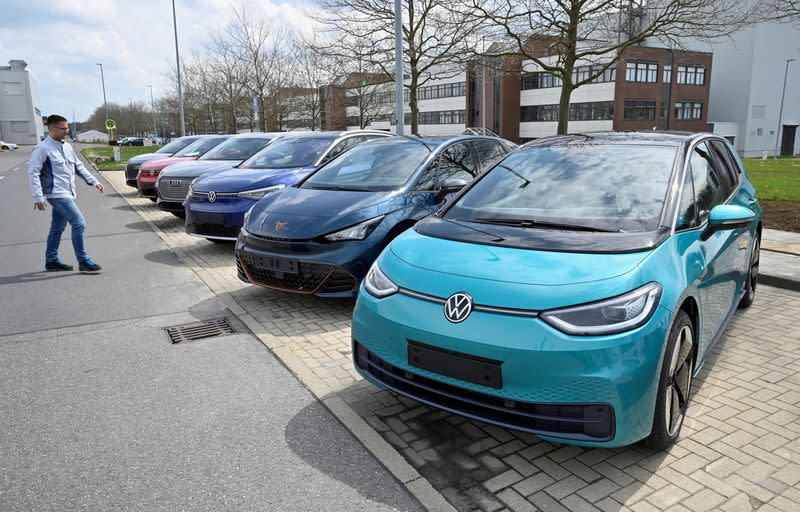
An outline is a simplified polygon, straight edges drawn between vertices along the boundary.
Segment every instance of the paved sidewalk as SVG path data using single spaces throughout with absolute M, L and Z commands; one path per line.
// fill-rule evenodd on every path
M 760 266 L 760 280 L 762 284 L 766 284 L 796 291 L 800 291 L 800 233 L 769 229 L 765 229 L 762 234 L 762 246 Z
M 149 200 L 137 198 L 133 189 L 125 185 L 121 172 L 104 175 L 186 265 L 210 286 L 222 300 L 375 455 L 431 510 L 614 510 L 723 510 L 800 511 L 800 341 L 795 324 L 800 314 L 800 292 L 760 286 L 755 305 L 738 313 L 698 377 L 693 403 L 679 443 L 667 452 L 652 452 L 638 445 L 619 449 L 592 449 L 547 443 L 525 433 L 499 428 L 437 410 L 377 388 L 362 380 L 351 366 L 350 321 L 352 302 L 332 302 L 245 285 L 236 278 L 232 246 L 214 244 L 184 234 L 182 221 L 156 209 Z M 796 266 L 796 258 L 786 264 L 764 250 L 763 271 L 779 274 L 784 266 Z

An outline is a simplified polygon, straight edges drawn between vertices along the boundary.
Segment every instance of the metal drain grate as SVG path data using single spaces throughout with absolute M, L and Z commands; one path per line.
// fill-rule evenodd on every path
M 174 326 L 165 328 L 171 342 L 175 344 L 186 341 L 192 341 L 229 334 L 236 333 L 227 318 L 223 318 L 213 319 Z

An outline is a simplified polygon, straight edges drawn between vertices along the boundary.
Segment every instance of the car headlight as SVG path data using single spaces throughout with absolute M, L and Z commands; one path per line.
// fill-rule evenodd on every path
M 255 205 L 253 207 L 249 208 L 243 217 L 243 221 L 241 229 L 241 233 L 245 236 L 250 236 L 250 235 L 249 231 L 247 231 L 245 226 L 247 225 L 253 209 Z
M 372 266 L 366 276 L 364 282 L 365 289 L 372 295 L 377 298 L 383 298 L 391 295 L 397 293 L 399 289 L 397 285 L 386 276 L 381 270 L 376 262 Z
M 286 186 L 283 184 L 273 186 L 245 191 L 238 193 L 238 197 L 245 198 L 253 200 L 258 200 L 264 197 L 268 193 L 272 191 L 284 188 Z
M 325 239 L 329 241 L 358 240 L 363 240 L 374 230 L 384 217 L 383 215 L 363 222 L 340 231 L 324 236 Z
M 589 304 L 546 311 L 541 314 L 541 318 L 554 327 L 566 333 L 576 335 L 602 335 L 618 333 L 634 329 L 644 324 L 650 319 L 658 304 L 662 290 L 661 284 L 652 282 L 623 295 Z

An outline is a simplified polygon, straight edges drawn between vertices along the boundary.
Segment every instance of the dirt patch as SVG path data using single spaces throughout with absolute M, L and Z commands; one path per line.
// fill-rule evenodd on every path
M 763 220 L 765 227 L 772 229 L 776 229 L 800 233 L 800 202 L 794 201 L 768 200 L 760 199 L 759 201 L 763 210 Z

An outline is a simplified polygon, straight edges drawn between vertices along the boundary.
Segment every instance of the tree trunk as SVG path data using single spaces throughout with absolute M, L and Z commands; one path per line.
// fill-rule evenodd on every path
M 415 135 L 419 135 L 419 118 L 418 120 L 419 110 L 417 100 L 417 87 L 419 75 L 416 66 L 412 64 L 409 89 L 409 104 L 411 112 L 411 134 Z
M 569 111 L 571 94 L 573 90 L 571 84 L 567 85 L 565 82 L 562 86 L 561 91 L 559 105 L 559 114 L 558 119 L 557 134 L 561 135 L 568 133 Z

